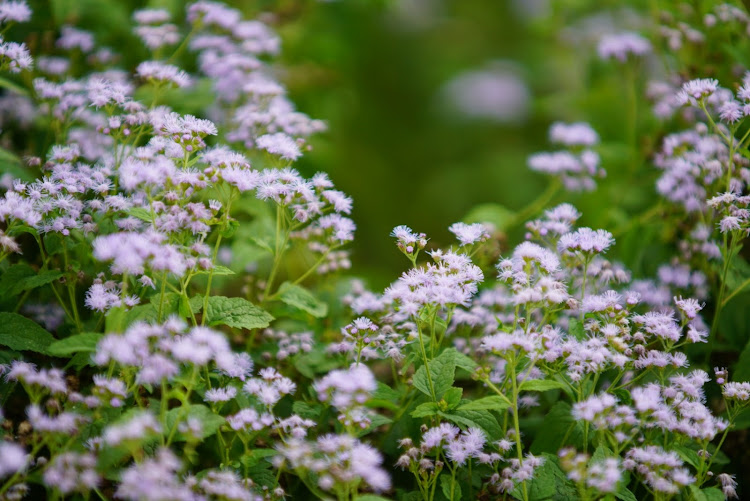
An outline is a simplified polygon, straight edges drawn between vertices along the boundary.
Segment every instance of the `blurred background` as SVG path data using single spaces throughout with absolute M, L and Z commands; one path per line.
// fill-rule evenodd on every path
M 427 234 L 434 246 L 453 243 L 447 227 L 478 209 L 484 218 L 501 222 L 545 193 L 549 179 L 528 170 L 526 159 L 532 153 L 553 148 L 547 141 L 548 126 L 555 121 L 589 121 L 603 141 L 598 151 L 608 175 L 595 192 L 581 195 L 559 192 L 545 205 L 571 201 L 584 213 L 583 224 L 614 229 L 654 198 L 655 169 L 627 170 L 631 162 L 644 163 L 630 157 L 628 110 L 632 107 L 627 83 L 633 79 L 641 92 L 645 80 L 637 68 L 605 62 L 598 59 L 595 46 L 603 33 L 642 28 L 646 22 L 635 13 L 647 11 L 639 2 L 559 0 L 241 0 L 225 2 L 273 26 L 282 36 L 282 55 L 276 69 L 300 111 L 327 121 L 330 131 L 312 138 L 313 150 L 295 165 L 306 175 L 322 170 L 355 201 L 353 217 L 359 227 L 353 254 L 355 273 L 369 277 L 373 287 L 386 286 L 407 264 L 388 235 L 393 227 L 402 223 Z M 54 44 L 55 27 L 68 23 L 94 32 L 98 41 L 120 53 L 122 67 L 131 70 L 147 51 L 132 33 L 131 11 L 144 7 L 165 7 L 180 21 L 185 13 L 185 0 L 42 0 L 30 2 L 35 14 L 32 24 L 15 27 L 9 39 L 24 39 L 32 48 Z M 180 102 L 178 111 L 196 113 L 213 99 L 208 88 L 200 87 Z M 619 247 L 637 273 L 652 273 L 659 260 L 650 265 L 642 258 L 652 252 L 646 247 L 637 255 L 622 242 Z M 645 108 L 636 116 L 641 131 L 658 127 Z M 190 51 L 184 51 L 178 63 L 188 71 L 196 67 Z M 524 233 L 522 223 L 503 229 L 514 242 Z M 641 135 L 657 142 L 659 134 Z

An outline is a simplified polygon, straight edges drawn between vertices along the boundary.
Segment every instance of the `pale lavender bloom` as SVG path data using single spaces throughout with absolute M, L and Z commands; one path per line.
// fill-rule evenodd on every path
M 82 30 L 66 25 L 61 28 L 61 35 L 57 42 L 57 46 L 63 49 L 68 50 L 78 49 L 82 52 L 87 53 L 92 51 L 95 45 L 93 36 L 90 32 Z
M 591 127 L 588 123 L 583 122 L 579 122 L 567 124 L 562 122 L 556 122 L 551 125 L 549 132 L 550 141 L 568 146 L 595 146 L 599 141 L 599 136 Z
M 486 225 L 482 223 L 467 224 L 465 223 L 459 222 L 449 226 L 449 231 L 455 235 L 461 245 L 472 245 L 476 243 L 486 241 L 490 236 L 489 232 Z
M 230 386 L 226 387 L 220 388 L 213 388 L 206 391 L 204 396 L 204 400 L 208 402 L 214 403 L 221 402 L 226 402 L 234 398 L 237 394 L 237 388 Z
M 583 227 L 574 232 L 562 235 L 558 244 L 559 251 L 569 251 L 574 252 L 579 251 L 585 253 L 604 253 L 614 243 L 614 239 L 611 233 L 603 229 L 595 230 Z
M 191 82 L 189 76 L 182 70 L 175 66 L 156 61 L 144 61 L 137 66 L 136 71 L 136 75 L 145 80 L 160 84 L 168 84 L 175 87 L 180 88 L 189 86 Z
M 314 388 L 320 401 L 327 402 L 343 411 L 363 405 L 370 397 L 377 385 L 374 375 L 365 364 L 354 365 L 347 370 L 333 370 L 314 384 Z
M 5 373 L 6 380 L 11 381 L 17 381 L 30 386 L 44 389 L 52 394 L 61 395 L 68 393 L 68 388 L 63 370 L 54 368 L 37 370 L 35 365 L 24 361 L 15 360 L 8 366 L 1 366 L 0 374 Z
M 734 123 L 738 121 L 745 116 L 743 109 L 737 101 L 733 100 L 728 100 L 719 106 L 719 115 L 722 120 L 729 123 Z
M 219 499 L 231 501 L 253 501 L 258 498 L 249 488 L 254 485 L 242 478 L 234 471 L 223 471 L 211 470 L 206 472 L 198 483 L 198 487 L 202 493 L 206 494 L 206 499 Z
M 597 47 L 597 52 L 602 59 L 616 59 L 624 63 L 630 55 L 635 56 L 642 56 L 651 52 L 652 47 L 649 41 L 637 33 L 628 32 L 617 34 L 609 34 L 601 38 Z
M 596 462 L 589 467 L 586 479 L 586 485 L 594 488 L 601 493 L 611 493 L 616 492 L 618 488 L 618 484 L 622 478 L 621 464 L 619 458 L 606 458 L 606 459 Z
M 43 478 L 46 486 L 51 487 L 66 495 L 76 492 L 84 494 L 97 487 L 99 483 L 99 476 L 96 471 L 96 465 L 97 459 L 93 454 L 89 453 L 64 452 L 53 457 L 52 461 L 48 467 L 44 470 Z
M 227 416 L 227 422 L 232 429 L 236 431 L 242 430 L 251 431 L 258 431 L 271 426 L 274 422 L 274 417 L 269 413 L 260 414 L 254 409 L 250 408 L 246 408 L 233 415 Z
M 331 243 L 337 243 L 342 244 L 353 240 L 356 227 L 355 223 L 351 219 L 341 216 L 338 214 L 330 214 L 317 219 L 317 226 L 324 230 L 330 230 L 330 239 Z
M 737 400 L 743 402 L 750 400 L 750 383 L 746 382 L 727 382 L 722 387 L 722 392 L 725 398 Z
M 177 26 L 170 23 L 159 25 L 141 25 L 134 28 L 135 34 L 143 41 L 144 45 L 153 51 L 157 50 L 163 47 L 174 45 L 180 41 L 182 37 Z
M 39 70 L 50 75 L 61 75 L 67 73 L 70 67 L 70 60 L 62 57 L 46 56 L 37 57 L 36 63 Z
M 0 23 L 19 22 L 26 22 L 30 20 L 32 12 L 24 0 L 3 0 L 0 4 Z
M 35 431 L 40 432 L 47 432 L 71 435 L 77 432 L 80 423 L 86 420 L 84 416 L 70 412 L 63 412 L 59 413 L 53 417 L 46 415 L 38 405 L 32 403 L 26 410 L 29 422 Z
M 471 119 L 484 119 L 499 122 L 515 122 L 523 120 L 528 112 L 530 97 L 530 92 L 525 82 L 512 67 L 506 67 L 495 63 L 480 69 L 467 71 L 456 76 L 446 83 L 441 90 L 442 101 L 449 103 L 450 107 L 461 115 Z
M 125 423 L 119 422 L 107 426 L 103 432 L 103 438 L 106 443 L 111 446 L 116 446 L 126 442 L 139 442 L 146 438 L 147 436 L 161 432 L 161 427 L 156 418 L 150 411 L 143 411 L 131 417 Z
M 718 225 L 721 233 L 726 233 L 737 230 L 741 230 L 741 221 L 738 217 L 732 216 L 726 216 L 721 219 Z
M 673 298 L 676 306 L 688 319 L 695 319 L 697 314 L 702 310 L 705 305 L 700 303 L 697 299 L 691 298 L 683 299 L 680 295 L 679 299 L 676 297 Z
M 739 499 L 736 491 L 737 483 L 734 475 L 730 475 L 725 473 L 723 473 L 717 476 L 718 481 L 721 486 L 722 491 L 724 495 L 727 499 L 735 498 Z
M 165 9 L 147 8 L 145 9 L 140 9 L 135 11 L 132 16 L 134 21 L 139 24 L 162 24 L 170 21 L 171 17 L 170 13 Z
M 122 472 L 120 482 L 115 493 L 116 498 L 133 501 L 160 501 L 169 500 L 191 501 L 197 498 L 191 487 L 178 473 L 183 468 L 180 461 L 168 448 L 160 448 L 154 458 L 147 458 L 141 462 L 133 464 Z
M 302 153 L 298 144 L 292 137 L 284 133 L 275 133 L 261 136 L 257 138 L 257 144 L 258 148 L 265 150 L 286 160 L 294 161 L 300 157 Z
M 12 442 L 0 441 L 0 478 L 7 477 L 25 469 L 28 463 L 28 455 L 22 446 Z
M 33 60 L 25 44 L 21 44 L 14 42 L 4 42 L 0 36 L 0 69 L 6 69 L 12 73 L 18 73 L 22 70 L 27 70 L 31 68 L 33 64 Z
M 695 79 L 684 83 L 681 90 L 678 94 L 678 102 L 683 105 L 690 103 L 694 103 L 698 100 L 706 98 L 716 92 L 718 88 L 718 80 L 714 79 Z

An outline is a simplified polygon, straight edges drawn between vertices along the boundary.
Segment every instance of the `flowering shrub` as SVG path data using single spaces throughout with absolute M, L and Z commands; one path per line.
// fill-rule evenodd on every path
M 324 172 L 305 176 L 293 166 L 327 124 L 298 112 L 270 66 L 282 47 L 280 37 L 267 25 L 221 3 L 201 0 L 188 5 L 183 22 L 161 8 L 134 11 L 132 30 L 152 56 L 128 71 L 116 68 L 116 55 L 79 27 L 61 26 L 54 49 L 32 50 L 24 43 L 0 40 L 1 99 L 10 107 L 2 125 L 30 139 L 43 131 L 43 144 L 21 139 L 1 151 L 6 167 L 0 204 L 0 364 L 3 434 L 0 443 L 0 498 L 277 500 L 282 498 L 355 500 L 564 499 L 711 500 L 738 497 L 735 462 L 721 451 L 750 403 L 750 372 L 740 364 L 737 379 L 716 354 L 733 334 L 721 314 L 750 284 L 750 268 L 741 253 L 750 226 L 747 116 L 750 112 L 750 73 L 725 83 L 680 51 L 684 38 L 694 43 L 748 29 L 750 17 L 738 7 L 719 5 L 702 19 L 706 33 L 690 28 L 690 19 L 666 21 L 655 33 L 609 32 L 590 50 L 625 74 L 634 96 L 649 95 L 665 130 L 651 153 L 645 148 L 638 119 L 627 120 L 630 168 L 653 164 L 659 201 L 632 221 L 647 225 L 659 216 L 674 226 L 665 237 L 674 252 L 652 277 L 637 276 L 612 256 L 620 228 L 591 228 L 581 223 L 582 214 L 571 203 L 550 203 L 560 190 L 590 193 L 608 178 L 599 135 L 587 122 L 553 122 L 548 138 L 562 149 L 529 156 L 529 168 L 553 177 L 549 190 L 500 226 L 489 219 L 450 224 L 456 242 L 442 248 L 405 225 L 390 234 L 409 267 L 383 291 L 370 291 L 361 280 L 340 278 L 351 266 L 347 245 L 354 239 L 353 202 Z M 643 88 L 636 69 L 657 50 L 671 55 L 678 70 L 670 80 Z M 0 0 L 2 31 L 33 16 L 23 0 Z M 196 86 L 209 86 L 213 102 L 189 115 L 178 106 Z M 510 245 L 501 232 L 525 223 L 525 237 Z M 196 65 L 189 73 L 175 63 L 186 50 Z M 496 260 L 486 249 L 502 248 Z

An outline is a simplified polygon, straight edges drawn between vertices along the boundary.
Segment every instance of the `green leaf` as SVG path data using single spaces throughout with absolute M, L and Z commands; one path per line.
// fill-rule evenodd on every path
M 18 284 L 25 279 L 36 275 L 36 272 L 29 266 L 25 264 L 16 264 L 7 269 L 0 278 L 0 297 L 5 298 L 14 296 L 20 293 L 23 289 L 18 287 Z
M 326 316 L 328 311 L 328 305 L 319 300 L 308 290 L 298 285 L 295 285 L 289 282 L 284 282 L 280 287 L 277 294 L 280 300 L 288 305 L 306 312 L 317 318 L 321 318 Z
M 515 222 L 515 214 L 504 206 L 494 203 L 488 203 L 475 206 L 462 220 L 467 223 L 489 223 L 495 226 L 498 231 L 503 231 L 510 227 Z
M 165 417 L 165 433 L 168 437 L 175 425 L 179 426 L 180 423 L 184 423 L 191 418 L 199 420 L 202 426 L 200 436 L 196 438 L 204 439 L 212 435 L 226 422 L 225 418 L 216 414 L 204 405 L 197 404 L 186 407 L 182 406 L 173 409 L 168 412 Z M 185 441 L 187 437 L 179 431 L 176 431 L 174 441 Z
M 454 381 L 455 363 L 452 358 L 439 356 L 428 363 L 429 369 L 429 376 L 425 365 L 421 366 L 415 373 L 412 379 L 414 386 L 426 395 L 432 397 L 430 386 L 430 378 L 435 392 L 435 397 L 438 401 L 448 389 L 452 387 Z
M 241 463 L 246 467 L 250 468 L 260 463 L 263 459 L 275 456 L 279 453 L 274 449 L 260 448 L 262 449 L 255 449 L 248 452 L 250 453 L 243 455 L 240 459 Z
M 544 454 L 545 460 L 543 465 L 535 470 L 533 478 L 527 482 L 528 497 L 529 501 L 555 500 L 557 501 L 579 499 L 578 493 L 573 483 L 569 480 L 564 472 L 559 467 L 557 457 L 551 454 Z M 522 484 L 517 484 L 514 490 L 510 493 L 515 497 L 522 500 Z
M 213 270 L 213 275 L 216 276 L 232 275 L 237 274 L 233 270 L 227 267 L 220 265 L 215 265 L 212 269 L 206 270 L 201 270 L 196 273 L 196 275 L 205 274 L 210 274 Z
M 579 340 L 583 340 L 585 336 L 584 327 L 582 322 L 576 318 L 570 318 L 569 321 L 568 333 L 572 336 Z
M 5 88 L 14 92 L 21 95 L 28 96 L 28 90 L 20 85 L 14 82 L 3 77 L 0 77 L 0 87 Z M 10 154 L 6 149 L 2 151 L 6 152 Z
M 458 481 L 454 479 L 449 475 L 445 473 L 440 476 L 440 484 L 441 490 L 446 499 L 450 501 L 457 501 L 461 499 L 461 487 Z M 453 495 L 451 495 L 451 485 L 453 482 Z
M 208 326 L 227 325 L 235 328 L 254 329 L 267 327 L 274 318 L 273 316 L 261 308 L 242 298 L 230 298 L 222 296 L 210 296 L 206 313 Z
M 99 341 L 103 336 L 103 334 L 97 333 L 83 333 L 74 335 L 61 340 L 55 341 L 48 346 L 48 354 L 55 356 L 68 356 L 76 353 L 85 352 L 94 352 Z
M 417 406 L 415 410 L 410 413 L 411 417 L 416 418 L 429 417 L 435 415 L 439 412 L 438 406 L 433 402 L 427 402 L 421 404 Z
M 474 410 L 478 411 L 483 410 L 489 410 L 504 411 L 510 407 L 511 403 L 506 397 L 498 395 L 491 395 L 493 396 L 484 397 L 480 399 L 468 402 L 459 406 L 457 410 L 463 410 L 467 411 Z
M 124 211 L 129 215 L 137 218 L 146 222 L 151 223 L 154 221 L 154 216 L 151 211 L 141 207 L 134 207 Z
M 579 447 L 583 445 L 583 426 L 581 422 L 573 419 L 571 406 L 567 402 L 557 401 L 552 407 L 546 415 L 542 424 L 531 446 L 530 451 L 534 454 L 538 454 L 544 452 L 556 453 L 564 445 L 568 445 Z M 565 443 L 562 442 L 566 436 Z
M 733 380 L 738 381 L 750 381 L 750 340 L 740 354 L 739 358 L 732 374 Z
M 49 346 L 55 339 L 52 335 L 38 324 L 29 319 L 15 313 L 4 312 L 0 314 L 0 345 L 6 346 L 14 350 L 23 351 L 31 351 L 46 354 Z
M 543 392 L 552 390 L 565 388 L 564 384 L 558 381 L 552 380 L 525 380 L 519 389 L 519 391 L 534 391 Z
M 366 494 L 364 495 L 357 495 L 356 499 L 359 501 L 392 501 L 387 498 L 372 494 Z
M 466 355 L 458 351 L 454 348 L 448 348 L 441 353 L 441 356 L 446 357 L 450 357 L 454 362 L 456 366 L 465 370 L 471 372 L 475 371 L 478 366 L 476 362 Z
M 448 408 L 455 408 L 460 403 L 463 391 L 463 388 L 452 387 L 447 391 L 443 397 L 443 400 L 448 404 Z
M 292 407 L 293 413 L 296 414 L 305 419 L 310 419 L 315 420 L 319 418 L 323 410 L 322 406 L 318 404 L 311 405 L 311 404 L 301 401 L 295 401 Z
M 483 430 L 489 440 L 498 440 L 502 438 L 502 430 L 494 415 L 489 410 L 454 410 L 449 412 L 439 412 L 439 415 L 457 424 L 467 427 L 474 427 Z
M 713 487 L 704 489 L 700 489 L 693 484 L 689 486 L 691 492 L 692 498 L 696 501 L 721 501 L 725 500 L 725 497 L 720 489 Z
M 673 445 L 672 448 L 679 455 L 681 459 L 695 468 L 698 468 L 701 462 L 697 452 L 687 447 L 679 445 Z

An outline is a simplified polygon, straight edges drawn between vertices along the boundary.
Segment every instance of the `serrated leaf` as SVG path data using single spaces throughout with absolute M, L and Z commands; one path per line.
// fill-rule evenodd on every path
M 17 288 L 18 284 L 25 279 L 35 275 L 36 273 L 31 267 L 25 264 L 15 264 L 7 269 L 0 278 L 0 297 L 6 298 L 14 296 L 20 293 L 24 289 Z
M 221 296 L 211 296 L 209 299 L 206 313 L 208 325 L 214 326 L 219 325 L 225 325 L 236 328 L 253 329 L 268 327 L 274 319 L 272 315 L 261 308 L 242 298 L 232 298 Z
M 439 412 L 438 406 L 433 402 L 427 402 L 419 405 L 410 413 L 411 417 L 416 418 L 429 417 L 435 415 Z
M 154 221 L 154 216 L 151 211 L 141 207 L 134 207 L 124 211 L 129 215 L 146 222 L 151 223 Z
M 279 287 L 278 296 L 281 301 L 288 305 L 306 312 L 317 318 L 321 318 L 326 316 L 328 311 L 328 305 L 318 299 L 308 290 L 298 285 L 293 284 L 289 282 L 285 282 Z
M 0 314 L 0 345 L 6 346 L 14 350 L 23 351 L 30 351 L 46 354 L 49 346 L 55 339 L 51 334 L 35 322 L 16 313 L 4 312 Z
M 446 499 L 450 501 L 455 501 L 460 500 L 462 495 L 461 491 L 461 487 L 458 481 L 454 479 L 452 479 L 450 475 L 444 473 L 439 478 L 441 490 Z M 451 494 L 451 487 L 453 487 L 453 491 Z
M 565 387 L 563 383 L 553 380 L 548 380 L 527 380 L 523 382 L 518 391 L 534 391 L 543 392 L 557 389 L 561 389 Z
M 462 387 L 460 388 L 453 387 L 444 393 L 443 400 L 448 404 L 449 408 L 454 408 L 460 403 L 463 391 Z
M 55 341 L 48 346 L 48 354 L 55 356 L 68 356 L 77 353 L 84 353 L 96 351 L 96 347 L 103 334 L 97 333 L 83 333 L 74 335 L 61 340 Z
M 205 274 L 211 274 L 212 271 L 214 276 L 232 275 L 236 274 L 233 270 L 227 267 L 221 265 L 217 265 L 212 268 L 207 270 L 201 270 L 196 273 L 196 275 Z
M 457 410 L 489 410 L 504 411 L 510 407 L 511 403 L 506 397 L 498 395 L 491 395 L 493 396 L 484 397 L 480 399 L 468 402 L 459 406 Z
M 473 427 L 481 429 L 485 434 L 489 440 L 499 440 L 502 436 L 502 430 L 494 415 L 488 410 L 456 410 L 448 412 L 439 412 L 439 415 L 457 424 L 466 427 Z
M 322 406 L 320 404 L 316 404 L 312 405 L 302 401 L 295 401 L 292 407 L 293 413 L 296 414 L 305 419 L 311 419 L 315 420 L 320 416 L 323 410 Z
M 240 459 L 241 463 L 246 467 L 250 468 L 258 464 L 265 458 L 273 457 L 279 453 L 274 449 L 262 448 L 260 449 L 255 449 L 248 452 L 250 453 L 243 455 Z
M 431 397 L 433 396 L 430 388 L 430 379 L 434 390 L 436 399 L 439 400 L 448 389 L 452 387 L 454 381 L 455 367 L 455 361 L 450 357 L 443 357 L 440 356 L 428 362 L 429 370 L 429 374 L 425 365 L 422 365 L 415 373 L 412 379 L 413 385 L 425 394 Z
M 169 410 L 165 417 L 165 433 L 168 437 L 175 425 L 179 426 L 180 423 L 184 423 L 189 419 L 197 419 L 201 424 L 201 432 L 198 438 L 204 439 L 212 435 L 226 422 L 225 418 L 216 414 L 207 407 L 200 404 L 195 404 L 187 407 L 182 406 Z M 184 441 L 187 437 L 179 431 L 175 431 L 174 441 Z
M 572 336 L 579 340 L 583 340 L 585 336 L 584 326 L 582 322 L 576 318 L 570 318 L 569 321 L 568 333 Z

